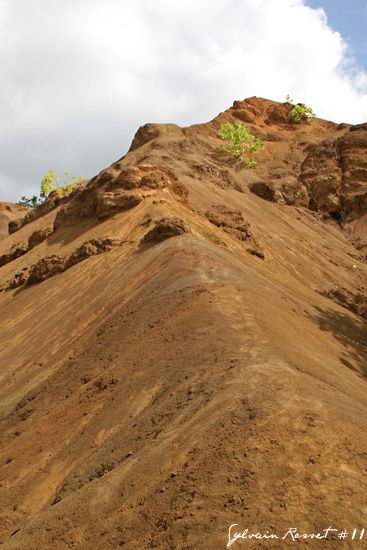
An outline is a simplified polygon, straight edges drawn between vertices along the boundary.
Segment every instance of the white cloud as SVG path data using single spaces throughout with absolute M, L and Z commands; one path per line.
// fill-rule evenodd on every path
M 45 0 L 0 0 L 0 193 L 3 200 L 37 192 L 39 179 L 51 166 L 60 172 L 65 168 L 71 173 L 92 176 L 125 152 L 138 126 L 148 121 L 171 122 L 186 124 L 208 120 L 232 104 L 233 100 L 255 95 L 280 100 L 288 93 L 295 99 L 310 104 L 319 115 L 336 121 L 359 122 L 367 119 L 367 75 L 357 68 L 342 37 L 328 26 L 324 11 L 307 8 L 301 0 L 189 0 L 180 3 L 169 0 L 64 0 L 60 2 Z

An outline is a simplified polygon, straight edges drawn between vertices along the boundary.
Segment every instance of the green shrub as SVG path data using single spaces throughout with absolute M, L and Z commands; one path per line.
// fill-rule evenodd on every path
M 81 177 L 72 176 L 70 182 L 68 172 L 64 172 L 65 179 L 60 178 L 56 178 L 54 170 L 50 169 L 42 178 L 40 186 L 40 195 L 31 198 L 23 197 L 16 204 L 29 208 L 33 208 L 43 202 L 48 197 L 51 192 L 55 191 L 58 196 L 62 197 L 66 196 L 74 190 L 85 178 Z
M 236 157 L 240 157 L 246 150 L 253 154 L 255 153 L 264 146 L 263 141 L 252 134 L 249 129 L 240 123 L 234 125 L 229 122 L 227 123 L 222 123 L 219 129 L 218 134 L 221 138 L 227 142 L 224 146 L 224 149 L 229 153 Z M 253 159 L 248 159 L 245 163 L 246 167 L 253 168 L 257 167 L 257 162 Z
M 56 186 L 54 185 L 55 175 L 54 170 L 50 169 L 47 174 L 44 175 L 41 181 L 40 190 L 40 196 L 44 198 L 48 196 L 50 192 L 56 189 Z
M 296 103 L 292 108 L 288 114 L 288 116 L 292 123 L 299 123 L 303 120 L 309 122 L 316 118 L 316 114 L 313 112 L 312 108 L 302 103 Z
M 258 165 L 258 162 L 254 159 L 250 159 L 246 161 L 245 160 L 245 164 L 247 168 L 252 169 L 256 169 Z
M 40 196 L 46 198 L 52 191 L 56 191 L 59 196 L 64 196 L 68 195 L 71 191 L 77 187 L 78 185 L 85 178 L 81 177 L 72 176 L 71 181 L 74 183 L 69 182 L 69 175 L 66 170 L 64 173 L 65 178 L 63 182 L 62 178 L 56 178 L 54 170 L 50 169 L 43 177 L 41 181 Z

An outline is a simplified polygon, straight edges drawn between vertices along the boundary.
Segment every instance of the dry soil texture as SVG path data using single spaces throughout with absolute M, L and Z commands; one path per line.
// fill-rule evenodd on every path
M 286 116 L 292 106 L 255 98 L 236 103 L 209 123 L 186 127 L 150 124 L 139 129 L 127 154 L 61 202 L 50 196 L 46 204 L 12 226 L 12 235 L 3 230 L 0 245 L 0 397 L 0 545 L 4 550 L 87 549 L 156 549 L 208 550 L 225 548 L 229 526 L 281 535 L 289 526 L 312 534 L 330 526 L 350 531 L 367 526 L 367 398 L 366 265 L 367 128 L 318 120 L 292 125 Z M 259 168 L 252 171 L 223 151 L 217 128 L 222 121 L 243 122 L 266 144 L 257 156 Z M 289 540 L 237 541 L 231 548 L 277 548 L 295 545 Z M 360 548 L 364 542 L 308 540 L 308 548 Z

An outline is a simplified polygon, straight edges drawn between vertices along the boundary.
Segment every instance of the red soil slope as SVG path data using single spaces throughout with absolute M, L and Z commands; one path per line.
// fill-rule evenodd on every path
M 290 525 L 311 534 L 331 526 L 340 530 L 366 527 L 367 416 L 366 243 L 364 239 L 367 187 L 367 129 L 318 120 L 294 126 L 287 121 L 290 106 L 252 97 L 235 105 L 209 123 L 183 128 L 173 125 L 147 125 L 138 130 L 128 154 L 61 202 L 52 197 L 0 242 L 1 397 L 0 538 L 3 549 L 210 549 L 225 548 L 229 525 L 282 535 Z M 259 169 L 249 170 L 222 151 L 217 133 L 220 122 L 241 120 L 266 143 L 258 155 Z M 310 548 L 356 548 L 353 541 L 311 540 Z M 279 541 L 258 540 L 257 548 L 275 548 Z M 247 541 L 237 541 L 232 548 L 246 547 Z

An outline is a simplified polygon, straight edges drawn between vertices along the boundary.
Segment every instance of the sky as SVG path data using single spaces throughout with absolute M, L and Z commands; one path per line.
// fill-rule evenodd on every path
M 166 0 L 0 0 L 0 200 L 19 200 L 21 196 L 38 194 L 41 177 L 52 167 L 60 177 L 66 169 L 70 175 L 91 177 L 125 154 L 138 127 L 148 122 L 172 122 L 182 125 L 208 121 L 238 100 L 254 95 L 280 101 L 288 94 L 296 101 L 310 105 L 318 116 L 338 122 L 360 123 L 367 120 L 367 103 L 366 28 L 367 0 L 186 0 L 182 3 Z
M 360 66 L 367 70 L 367 0 L 306 0 L 306 4 L 313 8 L 323 8 L 327 16 L 329 25 L 340 32 L 344 38 L 352 48 L 352 53 Z

